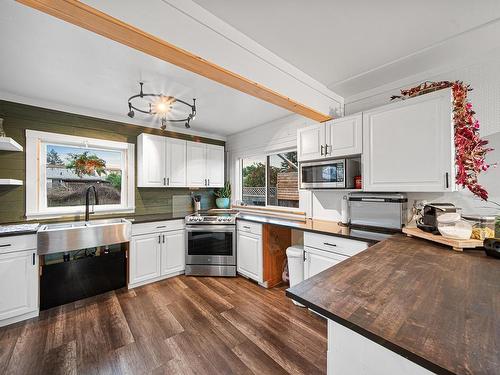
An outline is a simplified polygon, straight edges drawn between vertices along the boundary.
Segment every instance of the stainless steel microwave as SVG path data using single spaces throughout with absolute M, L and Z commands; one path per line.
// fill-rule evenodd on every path
M 341 188 L 345 189 L 354 188 L 354 177 L 360 174 L 360 158 L 355 159 L 341 159 L 306 162 L 300 164 L 300 189 Z

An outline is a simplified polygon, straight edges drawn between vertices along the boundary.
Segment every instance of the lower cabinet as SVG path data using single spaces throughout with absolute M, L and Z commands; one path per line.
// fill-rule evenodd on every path
M 313 276 L 342 261 L 349 258 L 346 256 L 340 255 L 330 252 L 307 247 L 304 247 L 304 254 L 305 258 L 304 263 L 304 278 L 306 279 Z
M 369 244 L 365 242 L 346 238 L 308 232 L 304 232 L 304 279 L 311 277 L 331 267 L 368 248 Z
M 263 259 L 262 236 L 257 234 L 238 231 L 237 240 L 237 272 L 258 282 L 263 283 Z
M 168 277 L 180 274 L 185 270 L 185 229 L 178 230 L 152 233 L 132 236 L 130 244 L 129 267 L 129 288 L 131 288 L 142 285 Z
M 38 315 L 38 257 L 35 250 L 29 250 L 6 253 L 0 253 L 0 326 L 12 323 Z

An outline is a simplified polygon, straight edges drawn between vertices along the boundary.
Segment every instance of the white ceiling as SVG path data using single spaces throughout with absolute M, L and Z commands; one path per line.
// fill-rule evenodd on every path
M 262 123 L 287 116 L 290 112 L 214 82 L 80 28 L 11 1 L 0 1 L 0 45 L 1 57 L 0 80 L 0 99 L 23 98 L 28 103 L 41 103 L 53 108 L 74 109 L 78 113 L 155 127 L 159 127 L 159 119 L 154 120 L 149 116 L 137 114 L 133 120 L 127 117 L 127 98 L 139 91 L 139 80 L 145 81 L 145 91 L 160 92 L 191 102 L 193 97 L 197 98 L 197 117 L 192 123 L 192 129 L 207 134 L 229 135 Z M 171 128 L 185 132 L 183 125 Z
M 422 0 L 416 1 L 394 0 L 356 0 L 352 1 L 338 0 L 315 0 L 311 1 L 295 0 L 193 0 L 198 4 L 276 54 L 327 86 L 335 92 L 345 97 L 448 63 L 467 54 L 478 53 L 500 46 L 500 22 L 493 23 L 500 19 L 500 0 Z M 489 32 L 480 33 L 479 28 L 489 22 Z

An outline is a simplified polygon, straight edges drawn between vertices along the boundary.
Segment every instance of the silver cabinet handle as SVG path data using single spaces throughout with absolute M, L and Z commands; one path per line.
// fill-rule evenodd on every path
M 445 187 L 447 188 L 451 187 L 449 185 L 449 174 L 447 171 L 445 174 Z
M 35 265 L 36 261 L 35 256 L 36 258 L 36 253 L 33 253 L 32 261 L 33 267 Z
M 166 186 L 166 179 L 164 176 L 163 181 L 163 185 Z
M 169 186 L 169 178 L 167 176 L 167 186 Z
M 207 185 L 210 186 L 210 179 L 207 179 Z
M 159 235 L 158 238 L 158 242 L 160 245 L 161 241 L 161 235 Z
M 323 156 L 324 154 L 323 149 L 324 151 L 324 145 L 321 145 L 320 150 L 320 155 Z
M 328 155 L 328 149 L 329 145 L 325 145 L 325 155 Z M 330 152 L 331 154 L 332 147 L 330 144 Z
M 252 229 L 248 226 L 243 226 L 243 228 L 248 229 Z
M 0 247 L 8 247 L 12 245 L 10 244 L 4 244 L 0 245 Z
M 165 235 L 161 236 L 163 237 L 163 241 L 161 242 L 165 243 Z

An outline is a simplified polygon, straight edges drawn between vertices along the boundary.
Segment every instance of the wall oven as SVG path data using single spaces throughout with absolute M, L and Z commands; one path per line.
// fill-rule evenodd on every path
M 235 223 L 227 224 L 223 222 L 215 222 L 212 224 L 201 221 L 197 224 L 186 220 L 186 275 L 207 276 L 236 276 L 236 227 Z
M 308 162 L 304 162 L 300 164 L 300 185 L 301 189 L 341 188 L 346 189 L 355 188 L 354 177 L 360 174 L 360 158 L 355 158 L 353 159 L 343 159 L 327 160 Z

